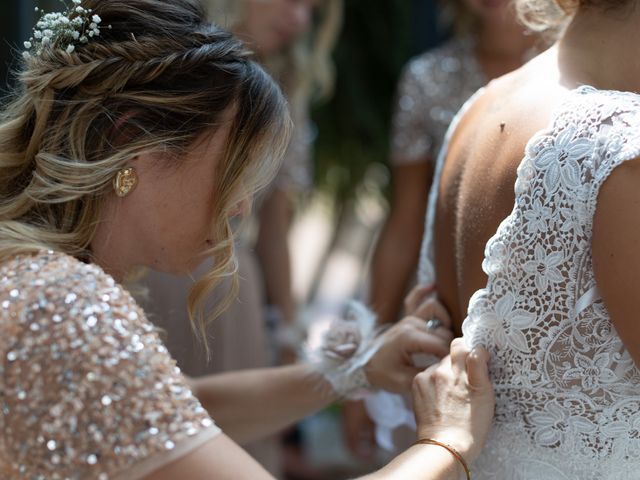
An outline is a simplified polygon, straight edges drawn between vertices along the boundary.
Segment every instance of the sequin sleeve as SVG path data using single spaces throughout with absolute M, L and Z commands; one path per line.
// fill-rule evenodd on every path
M 486 83 L 485 75 L 478 62 L 475 53 L 474 40 L 468 36 L 453 39 L 441 46 L 412 59 L 405 68 L 398 86 L 396 105 L 392 128 L 392 162 L 396 165 L 409 164 L 430 160 L 435 161 L 447 130 L 457 111 L 471 95 Z
M 425 80 L 424 75 L 428 73 L 428 63 L 424 57 L 418 57 L 407 64 L 401 76 L 397 89 L 395 110 L 392 123 L 391 150 L 391 157 L 394 164 L 411 164 L 424 161 L 433 153 L 435 138 L 434 126 L 430 120 L 430 106 L 428 92 L 425 87 Z
M 58 479 L 138 479 L 196 448 L 220 432 L 193 395 L 154 329 L 130 295 L 98 267 L 81 263 L 70 257 L 49 252 L 30 257 L 22 257 L 5 265 L 1 273 L 1 329 L 0 352 L 3 356 L 0 390 L 1 417 L 0 471 L 3 478 Z

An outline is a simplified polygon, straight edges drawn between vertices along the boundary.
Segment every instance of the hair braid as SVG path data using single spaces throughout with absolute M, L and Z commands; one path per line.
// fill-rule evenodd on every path
M 201 304 L 220 278 L 234 274 L 233 244 L 227 216 L 241 190 L 257 188 L 268 182 L 276 169 L 288 141 L 290 125 L 286 103 L 276 83 L 249 57 L 250 53 L 229 34 L 207 23 L 198 0 L 83 0 L 83 5 L 94 10 L 110 28 L 103 28 L 99 36 L 69 53 L 54 41 L 26 60 L 15 97 L 0 115 L 0 259 L 41 248 L 52 248 L 79 257 L 88 257 L 103 203 L 116 173 L 142 151 L 159 149 L 169 165 L 179 168 L 183 151 L 217 128 L 224 113 L 233 107 L 236 112 L 225 154 L 216 171 L 216 213 L 211 226 L 217 244 L 209 251 L 214 258 L 214 270 L 193 286 L 189 308 L 194 317 L 203 317 Z M 204 332 L 204 322 L 197 322 L 197 331 Z

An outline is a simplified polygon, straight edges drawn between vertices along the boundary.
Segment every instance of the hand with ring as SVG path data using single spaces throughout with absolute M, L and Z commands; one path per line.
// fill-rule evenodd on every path
M 449 343 L 453 337 L 452 330 L 452 324 L 450 316 L 446 308 L 438 301 L 435 289 L 433 285 L 416 285 L 407 296 L 404 302 L 405 308 L 405 315 L 412 317 L 416 317 L 422 320 L 425 331 L 436 336 Z M 418 367 L 425 368 L 439 361 L 438 357 L 431 354 L 420 353 L 413 355 L 413 363 Z
M 428 330 L 430 330 L 434 331 L 441 327 L 443 322 L 439 319 L 434 317 L 429 319 L 426 322 L 426 326 Z

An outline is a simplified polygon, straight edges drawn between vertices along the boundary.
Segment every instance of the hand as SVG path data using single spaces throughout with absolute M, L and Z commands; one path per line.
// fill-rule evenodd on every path
M 343 404 L 342 409 L 342 431 L 345 442 L 349 451 L 356 459 L 363 460 L 371 460 L 375 453 L 377 448 L 375 438 L 375 425 L 367 413 L 363 400 L 357 401 L 348 401 Z
M 427 285 L 417 284 L 407 295 L 404 300 L 404 316 L 415 316 L 419 306 L 425 301 L 435 296 L 436 294 L 435 285 L 431 284 Z
M 416 376 L 413 385 L 414 410 L 418 426 L 418 439 L 431 438 L 451 445 L 461 453 L 467 462 L 474 460 L 480 452 L 486 440 L 494 416 L 495 397 L 488 373 L 487 364 L 489 357 L 488 352 L 480 347 L 468 352 L 462 339 L 458 338 L 452 342 L 450 356 Z
M 413 379 L 422 369 L 415 366 L 413 359 L 414 355 L 426 354 L 434 355 L 441 359 L 449 353 L 449 344 L 453 336 L 449 330 L 442 327 L 435 330 L 428 329 L 425 321 L 416 317 L 406 317 L 382 334 L 380 340 L 383 344 L 364 367 L 365 373 L 372 386 L 401 394 L 410 390 Z M 445 310 L 444 322 L 450 322 Z

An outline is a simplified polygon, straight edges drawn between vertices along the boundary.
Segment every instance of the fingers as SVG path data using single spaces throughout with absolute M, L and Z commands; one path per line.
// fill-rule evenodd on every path
M 489 352 L 485 349 L 481 347 L 475 347 L 469 354 L 466 359 L 466 364 L 468 380 L 469 385 L 474 388 L 477 389 L 491 388 L 492 385 L 489 377 L 488 368 L 488 362 L 490 358 Z
M 433 318 L 439 319 L 442 323 L 442 326 L 450 329 L 452 324 L 451 318 L 446 308 L 435 298 L 431 297 L 422 302 L 415 310 L 413 316 L 426 320 Z
M 407 296 L 404 301 L 405 315 L 413 315 L 418 306 L 423 302 L 425 298 L 432 294 L 435 290 L 435 286 L 433 283 L 429 285 L 416 285 L 410 292 Z
M 427 323 L 422 318 L 414 317 L 407 317 L 401 321 L 411 326 L 414 328 L 422 332 L 430 334 L 437 336 L 442 339 L 445 343 L 449 344 L 453 340 L 454 336 L 451 330 L 447 327 L 443 326 L 433 329 L 428 328 Z
M 455 376 L 459 377 L 465 374 L 467 369 L 466 361 L 469 351 L 466 347 L 463 338 L 455 338 L 451 343 L 450 348 L 451 364 L 452 370 Z
M 449 352 L 449 343 L 438 336 L 418 330 L 415 330 L 413 334 L 407 339 L 405 349 L 406 353 L 410 356 L 414 354 L 422 353 L 435 355 L 441 358 L 446 356 Z

